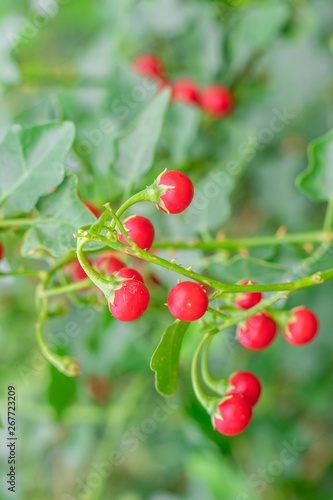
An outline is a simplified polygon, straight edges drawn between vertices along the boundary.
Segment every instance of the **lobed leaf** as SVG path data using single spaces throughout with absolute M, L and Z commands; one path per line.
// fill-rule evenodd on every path
M 69 251 L 76 249 L 76 241 L 73 236 L 81 226 L 93 223 L 96 219 L 90 211 L 85 206 L 79 198 L 77 192 L 77 186 L 78 182 L 75 174 L 68 174 L 61 185 L 52 193 L 41 198 L 37 204 L 37 208 L 39 215 L 35 225 L 30 229 L 26 233 L 21 253 L 25 256 L 30 255 L 38 250 L 46 250 L 54 257 L 61 257 Z
M 311 199 L 316 202 L 333 200 L 333 129 L 323 136 L 311 142 L 308 148 L 308 166 L 306 170 L 299 175 L 296 181 L 298 188 L 302 191 Z
M 115 145 L 116 149 L 116 153 L 115 170 L 123 177 L 136 181 L 149 170 L 152 165 L 156 148 L 158 142 L 166 111 L 169 105 L 170 97 L 170 90 L 164 90 L 157 95 L 147 106 L 134 124 L 131 124 L 117 140 Z
M 12 203 L 19 212 L 30 212 L 36 204 L 40 196 L 44 195 L 52 188 L 60 184 L 64 178 L 65 170 L 64 160 L 73 142 L 75 133 L 73 124 L 69 122 L 55 122 L 29 127 L 22 127 L 15 124 L 0 144 L 0 206 L 6 202 Z

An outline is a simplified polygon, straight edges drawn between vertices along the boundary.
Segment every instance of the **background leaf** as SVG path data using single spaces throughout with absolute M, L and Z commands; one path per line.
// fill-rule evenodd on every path
M 50 365 L 50 381 L 48 389 L 48 399 L 49 403 L 54 409 L 59 419 L 67 407 L 71 405 L 76 398 L 76 380 L 72 377 L 68 377 L 62 373 L 56 368 L 52 365 Z
M 83 225 L 94 223 L 95 218 L 80 200 L 77 193 L 77 179 L 75 175 L 70 174 L 65 177 L 63 182 L 53 193 L 41 198 L 37 206 L 39 213 L 39 217 L 35 226 L 26 233 L 22 250 L 22 255 L 29 255 L 40 249 L 46 249 L 53 257 L 61 257 L 69 251 L 76 249 L 76 241 L 72 235 Z
M 288 3 L 272 1 L 265 3 L 248 6 L 245 11 L 231 31 L 230 44 L 231 72 L 238 72 L 249 60 L 252 57 L 262 50 L 277 36 L 282 26 L 288 21 L 289 10 Z
M 308 168 L 297 177 L 297 186 L 311 199 L 316 202 L 333 200 L 333 129 L 322 137 L 310 143 L 308 150 L 308 157 L 309 161 Z
M 18 125 L 13 126 L 0 145 L 0 205 L 7 201 L 16 207 L 19 211 L 26 212 L 31 211 L 40 196 L 46 194 L 49 190 L 62 182 L 65 170 L 64 160 L 74 139 L 74 126 L 70 121 L 60 123 L 51 123 L 24 128 Z
M 179 359 L 182 342 L 185 334 L 191 323 L 177 320 L 167 328 L 162 337 L 161 341 L 153 355 L 151 361 L 151 367 L 156 373 L 156 389 L 162 394 L 166 396 L 172 395 L 176 391 L 177 383 L 177 376 Z
M 175 102 L 168 113 L 166 123 L 166 133 L 169 144 L 173 144 L 170 152 L 172 160 L 175 164 L 183 162 L 188 158 L 189 151 L 193 143 L 197 133 L 202 113 L 198 108 Z
M 7 17 L 0 22 L 0 31 L 1 35 L 0 40 L 0 81 L 6 84 L 10 84 L 18 82 L 20 78 L 20 72 L 18 67 L 11 57 L 11 53 L 19 41 L 23 26 L 24 20 L 22 16 L 13 14 Z
M 121 176 L 133 180 L 137 180 L 148 171 L 152 164 L 164 117 L 169 104 L 170 94 L 170 90 L 164 90 L 155 97 L 147 106 L 133 126 L 132 123 L 129 127 L 117 141 L 116 145 L 117 151 L 117 158 L 115 164 L 115 169 Z

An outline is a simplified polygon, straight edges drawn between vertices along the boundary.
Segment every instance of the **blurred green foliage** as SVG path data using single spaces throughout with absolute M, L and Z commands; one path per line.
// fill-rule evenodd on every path
M 295 178 L 307 168 L 307 144 L 333 127 L 332 29 L 333 7 L 330 0 L 203 1 L 159 0 L 84 0 L 2 0 L 0 7 L 0 139 L 4 138 L 12 124 L 33 126 L 52 121 L 73 121 L 77 133 L 66 163 L 66 172 L 77 174 L 80 196 L 100 206 L 108 200 L 117 206 L 125 195 L 146 187 L 165 167 L 189 173 L 197 191 L 191 212 L 169 218 L 147 205 L 139 209 L 153 221 L 158 237 L 212 239 L 219 230 L 233 237 L 275 233 L 282 224 L 290 231 L 305 231 L 321 227 L 326 203 L 313 204 L 295 186 Z M 333 386 L 330 376 L 333 365 L 331 322 L 332 282 L 298 292 L 288 299 L 288 308 L 303 303 L 317 312 L 321 323 L 320 335 L 310 347 L 294 348 L 280 339 L 264 353 L 250 353 L 234 342 L 234 331 L 215 339 L 210 362 L 215 376 L 227 375 L 238 369 L 251 369 L 263 380 L 263 397 L 245 434 L 227 439 L 212 431 L 211 422 L 194 398 L 189 375 L 192 354 L 199 337 L 199 326 L 193 323 L 186 335 L 181 353 L 177 395 L 164 399 L 156 393 L 149 360 L 172 317 L 162 305 L 177 277 L 164 270 L 153 270 L 161 284 L 152 285 L 152 303 L 147 314 L 131 326 L 112 320 L 106 306 L 81 305 L 62 297 L 55 299 L 55 309 L 70 309 L 67 315 L 54 316 L 46 323 L 45 336 L 59 351 L 80 359 L 82 375 L 74 380 L 61 375 L 45 361 L 35 342 L 35 277 L 1 278 L 0 353 L 1 419 L 5 422 L 5 399 L 8 385 L 16 386 L 18 399 L 19 466 L 17 499 L 28 500 L 107 500 L 299 500 L 331 500 L 333 487 Z M 143 88 L 142 80 L 131 72 L 131 60 L 143 51 L 158 53 L 165 62 L 169 78 L 192 77 L 202 85 L 216 82 L 232 87 L 237 109 L 227 120 L 210 120 L 198 110 L 178 103 L 166 110 L 164 123 L 151 106 L 154 90 Z M 299 268 L 299 262 L 308 256 L 307 249 L 296 247 L 252 250 L 251 256 L 177 251 L 177 262 L 229 282 L 250 277 L 262 283 L 296 278 L 333 266 L 332 251 L 313 267 Z M 162 122 L 156 126 L 156 153 L 146 161 L 145 170 L 130 177 L 123 169 L 120 152 L 137 158 L 124 136 L 150 108 L 150 119 Z M 21 256 L 23 231 L 0 231 L 7 258 L 1 265 L 1 271 L 33 266 L 30 258 Z M 0 486 L 0 498 L 9 499 L 4 480 Z M 31 249 L 37 240 L 30 235 L 24 242 Z M 1 446 L 1 472 L 8 470 Z

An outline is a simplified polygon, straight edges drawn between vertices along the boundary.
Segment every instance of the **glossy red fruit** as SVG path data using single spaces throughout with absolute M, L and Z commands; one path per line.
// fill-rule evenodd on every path
M 246 348 L 250 350 L 261 350 L 267 348 L 272 343 L 276 336 L 277 332 L 277 326 L 273 319 L 272 319 L 265 313 L 261 312 L 246 319 L 244 325 L 239 325 L 237 332 L 237 337 L 240 343 Z
M 250 372 L 244 371 L 239 371 L 241 372 L 236 372 L 230 376 L 228 382 L 230 386 L 234 387 L 228 390 L 227 394 L 240 394 L 245 397 L 252 407 L 255 406 L 259 399 L 261 392 L 261 384 L 259 380 L 255 375 Z
M 196 82 L 190 79 L 184 78 L 176 81 L 172 83 L 172 101 L 179 101 L 189 105 L 198 105 L 200 102 L 200 90 Z
M 148 290 L 144 284 L 141 281 L 133 280 L 125 281 L 121 288 L 115 291 L 114 300 L 113 305 L 110 301 L 109 306 L 110 310 L 113 316 L 117 319 L 124 322 L 131 322 L 141 317 L 148 307 L 150 298 Z
M 233 97 L 229 89 L 217 84 L 206 87 L 201 93 L 201 105 L 203 110 L 208 114 L 214 117 L 219 118 L 230 114 L 234 106 L 234 102 Z
M 106 252 L 100 256 L 96 262 L 96 268 L 103 272 L 105 274 L 112 274 L 117 271 L 123 268 L 125 265 L 123 261 L 116 257 L 115 258 L 114 252 Z
M 0 261 L 3 259 L 4 255 L 4 248 L 1 242 L 0 243 Z
M 284 337 L 290 344 L 297 345 L 302 345 L 306 344 L 310 342 L 314 339 L 317 334 L 319 326 L 319 322 L 317 316 L 312 311 L 308 309 L 303 306 L 295 308 L 291 312 L 291 321 L 287 323 L 286 328 L 283 332 Z
M 128 235 L 138 246 L 140 248 L 144 250 L 149 250 L 153 244 L 155 233 L 154 228 L 151 222 L 147 218 L 137 215 L 128 218 L 123 224 L 126 230 Z M 120 242 L 129 245 L 123 235 L 119 233 L 118 237 Z
M 117 271 L 117 276 L 128 279 L 134 279 L 143 283 L 144 281 L 140 273 L 134 269 L 132 268 L 124 267 Z
M 252 407 L 245 397 L 239 394 L 234 394 L 225 397 L 218 405 L 218 414 L 214 414 L 213 421 L 215 429 L 222 434 L 229 436 L 238 434 L 245 430 L 252 418 Z
M 161 175 L 158 184 L 160 186 L 170 186 L 170 188 L 160 197 L 170 214 L 176 214 L 185 210 L 190 204 L 193 198 L 194 192 L 193 184 L 192 183 L 188 176 L 181 172 L 177 171 L 167 171 Z M 157 206 L 164 211 L 166 211 L 159 205 Z
M 178 319 L 184 321 L 194 321 L 202 317 L 208 309 L 208 297 L 205 289 L 200 285 L 193 282 L 186 281 L 178 284 L 171 289 L 168 296 L 168 307 L 172 315 Z
M 138 74 L 142 76 L 160 79 L 164 79 L 165 70 L 164 65 L 161 59 L 157 56 L 153 54 L 141 54 L 134 59 L 132 65 L 133 70 Z
M 251 308 L 252 307 L 253 307 L 261 301 L 262 297 L 262 293 L 258 292 L 243 292 L 237 294 L 235 300 L 234 299 L 234 304 L 237 308 L 246 310 Z M 238 284 L 242 285 L 253 284 L 258 284 L 254 281 L 250 280 L 243 280 Z
M 91 202 L 86 200 L 83 201 L 84 204 L 97 219 L 99 216 L 99 211 L 97 207 Z

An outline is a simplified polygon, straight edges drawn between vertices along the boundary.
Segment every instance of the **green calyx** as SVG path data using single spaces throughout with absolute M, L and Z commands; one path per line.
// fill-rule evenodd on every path
M 169 189 L 174 189 L 174 186 L 170 186 L 164 185 L 163 184 L 159 185 L 160 180 L 163 175 L 167 170 L 166 168 L 156 179 L 152 185 L 147 188 L 148 191 L 151 192 L 151 201 L 160 206 L 169 214 L 170 213 L 166 206 L 161 198 Z
M 292 311 L 284 310 L 277 310 L 269 309 L 265 311 L 268 316 L 270 316 L 284 331 L 287 327 L 288 323 L 290 323 L 295 317 L 293 316 Z
M 226 395 L 217 401 L 214 413 L 211 416 L 212 425 L 214 429 L 216 431 L 215 420 L 216 419 L 223 421 L 224 420 L 220 413 L 218 409 L 219 405 L 221 404 L 232 397 L 232 395 Z
M 151 185 L 146 187 L 145 189 L 134 195 L 130 198 L 120 207 L 116 213 L 116 216 L 119 217 L 129 208 L 135 204 L 143 201 L 147 201 L 161 206 L 168 214 L 169 212 L 160 197 L 170 189 L 174 188 L 170 186 L 158 185 L 162 175 L 166 172 L 166 168 L 155 180 Z

